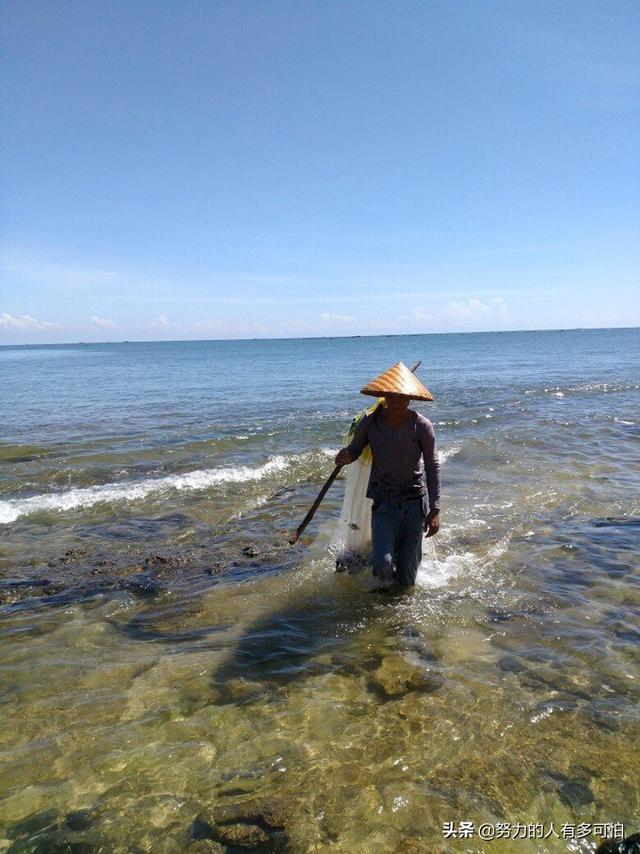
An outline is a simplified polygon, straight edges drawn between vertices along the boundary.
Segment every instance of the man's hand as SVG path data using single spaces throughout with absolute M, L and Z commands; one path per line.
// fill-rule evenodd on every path
M 425 528 L 426 536 L 430 537 L 438 533 L 440 526 L 440 510 L 431 510 L 428 514 L 425 520 Z
M 335 465 L 342 466 L 350 464 L 353 460 L 351 453 L 344 447 L 337 455 L 335 458 Z

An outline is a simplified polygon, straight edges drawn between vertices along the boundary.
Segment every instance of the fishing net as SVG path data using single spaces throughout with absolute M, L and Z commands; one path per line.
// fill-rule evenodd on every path
M 371 549 L 371 512 L 372 500 L 366 497 L 372 461 L 370 447 L 367 445 L 358 459 L 346 467 L 345 492 L 338 524 L 336 567 L 337 571 L 355 572 L 369 565 Z M 356 430 L 362 420 L 379 406 L 382 401 L 378 402 L 355 418 L 345 438 L 347 443 L 351 441 Z

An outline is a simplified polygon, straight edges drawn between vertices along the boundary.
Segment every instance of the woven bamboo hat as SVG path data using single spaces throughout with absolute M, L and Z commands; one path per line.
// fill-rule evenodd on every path
M 399 394 L 413 399 L 424 400 L 433 400 L 431 393 L 403 363 L 399 362 L 371 381 L 360 390 L 362 394 L 380 397 L 390 394 Z

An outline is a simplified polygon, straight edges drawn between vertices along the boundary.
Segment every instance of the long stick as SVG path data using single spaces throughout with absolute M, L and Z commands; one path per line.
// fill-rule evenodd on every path
M 337 465 L 325 483 L 304 519 L 295 532 L 289 539 L 289 544 L 295 544 L 304 530 L 310 522 L 322 500 L 343 466 Z
M 302 522 L 289 540 L 289 544 L 295 544 L 315 514 L 318 507 L 343 466 L 337 465 L 323 486 L 314 502 Z M 415 373 L 422 361 L 418 361 L 410 370 Z

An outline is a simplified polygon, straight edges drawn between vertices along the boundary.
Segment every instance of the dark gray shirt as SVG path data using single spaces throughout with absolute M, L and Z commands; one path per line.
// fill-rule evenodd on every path
M 355 461 L 369 443 L 372 454 L 372 468 L 367 492 L 367 496 L 375 501 L 399 501 L 422 496 L 428 492 L 430 509 L 440 509 L 440 466 L 435 447 L 435 433 L 431 421 L 419 413 L 412 412 L 412 418 L 398 428 L 392 429 L 385 420 L 380 407 L 371 414 L 363 418 L 357 426 L 353 439 L 347 448 Z

